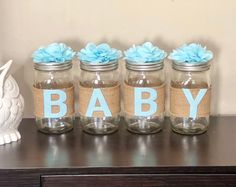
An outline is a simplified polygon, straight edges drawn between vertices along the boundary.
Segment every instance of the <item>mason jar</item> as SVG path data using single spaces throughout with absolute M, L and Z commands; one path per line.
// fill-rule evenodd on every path
M 120 79 L 118 69 L 118 61 L 112 61 L 108 63 L 104 64 L 94 64 L 81 61 L 80 64 L 81 71 L 79 81 L 79 108 L 80 120 L 84 131 L 91 134 L 109 134 L 114 132 L 118 130 L 118 126 L 120 119 Z
M 172 65 L 171 81 L 170 88 L 170 114 L 171 124 L 172 130 L 178 133 L 183 134 L 191 135 L 204 133 L 208 128 L 209 124 L 210 106 L 211 87 L 210 70 L 210 62 L 198 64 L 188 63 L 180 63 L 173 60 Z
M 72 70 L 72 62 L 63 62 L 65 63 L 60 62 L 42 63 L 34 63 L 34 73 L 35 77 L 33 86 L 34 102 L 34 107 L 36 122 L 39 131 L 46 133 L 53 134 L 59 134 L 64 133 L 73 129 L 73 123 L 75 115 L 74 112 L 74 90 Z
M 164 65 L 163 61 L 152 62 L 146 63 L 139 63 L 133 62 L 126 60 L 126 73 L 124 83 L 124 95 L 123 93 L 124 101 L 124 109 L 125 119 L 128 131 L 135 133 L 142 134 L 149 134 L 158 132 L 162 129 L 163 125 L 164 117 L 165 95 L 165 74 L 163 69 Z

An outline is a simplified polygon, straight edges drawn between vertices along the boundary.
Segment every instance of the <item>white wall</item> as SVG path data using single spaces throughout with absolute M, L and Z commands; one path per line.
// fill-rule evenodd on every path
M 32 52 L 40 46 L 48 44 L 52 42 L 64 42 L 72 46 L 76 51 L 90 41 L 97 42 L 109 42 L 113 47 L 124 49 L 135 43 L 140 43 L 144 41 L 151 41 L 167 51 L 170 52 L 172 48 L 177 47 L 185 42 L 198 41 L 205 45 L 214 52 L 215 56 L 214 60 L 213 81 L 213 106 L 212 110 L 214 114 L 236 114 L 235 100 L 236 90 L 236 62 L 235 58 L 236 50 L 236 1 L 234 0 L 123 0 L 101 0 L 97 1 L 93 0 L 0 0 L 0 64 L 11 58 L 15 61 L 12 71 L 20 86 L 23 95 L 26 101 L 25 117 L 32 117 L 33 113 L 33 106 L 31 88 L 33 77 L 33 73 L 31 57 Z

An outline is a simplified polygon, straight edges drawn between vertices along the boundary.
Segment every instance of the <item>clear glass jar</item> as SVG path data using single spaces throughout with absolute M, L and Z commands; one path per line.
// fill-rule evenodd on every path
M 172 66 L 170 96 L 170 114 L 172 130 L 177 133 L 189 135 L 201 134 L 207 131 L 209 125 L 210 105 L 211 80 L 210 77 L 210 63 L 194 64 L 180 63 L 173 61 Z
M 134 62 L 126 61 L 126 74 L 124 82 L 124 108 L 125 118 L 127 129 L 131 132 L 141 134 L 150 134 L 159 132 L 163 126 L 164 116 L 165 94 L 165 74 L 163 69 L 164 65 L 163 61 L 159 62 L 144 63 L 140 64 Z
M 52 62 L 54 63 L 35 63 L 34 66 L 35 72 L 34 70 L 35 77 L 33 86 L 34 100 L 34 105 L 36 121 L 37 126 L 39 131 L 50 134 L 59 134 L 64 133 L 73 129 L 73 124 L 75 116 L 74 111 L 74 91 L 72 69 L 72 62 L 58 63 Z
M 113 61 L 106 64 L 91 64 L 84 62 L 80 63 L 81 72 L 79 80 L 79 108 L 80 120 L 84 131 L 91 134 L 109 134 L 117 131 L 120 119 L 120 79 L 118 69 L 118 61 Z

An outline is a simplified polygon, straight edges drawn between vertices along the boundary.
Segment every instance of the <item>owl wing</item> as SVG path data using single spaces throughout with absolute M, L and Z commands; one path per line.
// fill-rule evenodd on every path
M 0 98 L 0 128 L 8 128 L 13 127 L 13 128 L 18 126 L 22 118 L 23 111 L 24 105 L 24 101 L 21 95 L 20 95 L 18 86 L 16 82 L 12 76 L 9 76 L 5 82 L 4 89 L 4 94 L 3 98 Z
M 7 128 L 5 127 L 9 126 L 10 122 L 12 117 L 11 116 L 10 107 L 11 109 L 12 104 L 10 100 L 6 99 L 3 97 L 4 98 L 0 98 L 0 129 Z
M 16 129 L 20 123 L 22 119 L 24 108 L 24 100 L 22 96 L 20 94 L 16 101 L 16 105 L 17 109 L 12 109 L 15 111 L 11 113 L 16 115 L 15 116 L 14 122 L 13 124 Z

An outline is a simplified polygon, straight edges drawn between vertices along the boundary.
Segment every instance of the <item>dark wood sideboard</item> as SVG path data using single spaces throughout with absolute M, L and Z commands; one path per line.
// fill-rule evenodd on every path
M 18 142 L 0 146 L 0 187 L 6 186 L 33 187 L 72 187 L 76 186 L 81 187 L 153 187 L 179 186 L 181 187 L 196 186 L 202 187 L 211 186 L 236 186 L 236 117 L 212 117 L 210 127 L 207 133 L 197 136 L 184 136 L 173 133 L 170 129 L 169 119 L 165 119 L 165 127 L 163 131 L 159 133 L 151 135 L 140 135 L 132 134 L 126 131 L 121 121 L 121 129 L 112 135 L 100 136 L 95 136 L 83 133 L 77 121 L 74 130 L 66 134 L 60 135 L 47 135 L 37 132 L 34 121 L 34 119 L 24 119 L 20 126 L 20 131 L 22 135 L 22 139 Z

